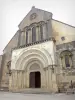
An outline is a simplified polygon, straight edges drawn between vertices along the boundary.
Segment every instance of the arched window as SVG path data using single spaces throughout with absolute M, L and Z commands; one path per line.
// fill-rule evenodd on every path
M 28 44 L 28 31 L 26 31 L 26 44 Z
M 24 34 L 25 33 L 21 32 L 21 35 L 20 46 L 24 45 L 23 44 L 23 38 Z
M 43 27 L 44 26 L 40 25 L 40 32 L 41 40 L 43 40 Z
M 72 61 L 72 53 L 70 51 L 66 50 L 67 51 L 64 51 L 60 54 L 61 62 L 64 69 L 66 67 L 69 68 L 73 66 Z
M 32 30 L 32 42 L 36 42 L 36 27 L 33 27 Z

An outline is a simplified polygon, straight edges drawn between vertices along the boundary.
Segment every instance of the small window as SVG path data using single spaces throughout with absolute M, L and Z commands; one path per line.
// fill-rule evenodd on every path
M 61 36 L 61 40 L 64 41 L 65 39 L 64 35 L 62 38 Z

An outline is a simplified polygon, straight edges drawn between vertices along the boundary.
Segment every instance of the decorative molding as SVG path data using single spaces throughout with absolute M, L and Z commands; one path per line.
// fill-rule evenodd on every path
M 56 49 L 59 53 L 59 50 L 71 50 L 72 51 L 75 47 L 75 41 L 73 41 L 71 42 L 65 43 L 57 45 L 56 44 Z
M 13 48 L 12 50 L 13 50 L 26 47 L 38 44 L 43 43 L 47 41 L 51 41 L 55 42 L 55 40 L 52 36 L 51 38 L 39 41 L 37 41 L 33 43 L 31 43 L 17 47 Z
M 72 76 L 70 75 L 75 76 L 75 71 L 73 72 L 72 73 L 71 71 L 67 73 L 67 76 Z
M 30 16 L 30 20 L 32 20 L 36 19 L 37 15 L 36 13 L 32 13 Z
M 28 30 L 35 26 L 37 27 L 38 26 L 46 24 L 46 22 L 45 21 L 41 21 L 39 22 L 35 23 L 37 22 L 35 22 L 31 24 L 30 25 L 23 28 L 24 29 L 19 31 L 21 32 L 25 32 L 23 31 Z

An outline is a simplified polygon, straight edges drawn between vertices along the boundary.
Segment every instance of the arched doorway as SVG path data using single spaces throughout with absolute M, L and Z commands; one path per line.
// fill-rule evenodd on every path
M 41 88 L 41 75 L 39 71 L 35 72 L 30 72 L 30 76 L 29 77 L 30 81 L 29 84 L 30 88 Z

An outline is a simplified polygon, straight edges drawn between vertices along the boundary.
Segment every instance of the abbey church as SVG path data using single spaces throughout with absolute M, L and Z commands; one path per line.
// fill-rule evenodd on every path
M 10 91 L 16 91 L 18 92 L 24 90 L 22 91 L 29 89 L 41 89 L 39 90 L 43 89 L 44 91 L 55 92 L 61 91 L 66 89 L 69 88 L 71 82 L 71 85 L 75 86 L 75 27 L 62 22 L 56 20 L 52 18 L 53 14 L 50 12 L 46 11 L 36 8 L 35 9 L 34 5 L 30 11 L 20 23 L 19 26 L 18 24 L 19 29 L 6 46 L 3 51 L 3 55 L 0 55 L 0 88 L 7 89 Z

